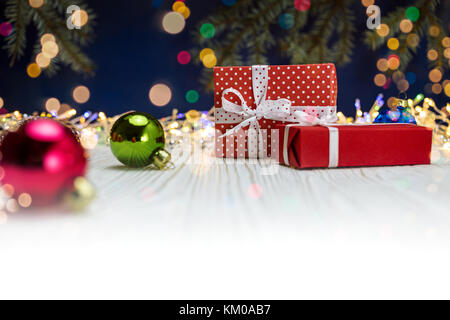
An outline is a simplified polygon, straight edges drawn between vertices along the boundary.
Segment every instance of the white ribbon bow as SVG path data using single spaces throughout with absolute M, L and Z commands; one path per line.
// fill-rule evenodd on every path
M 296 115 L 299 120 L 293 121 L 298 123 L 298 125 L 307 126 L 311 126 L 320 125 L 325 126 L 335 124 L 338 119 L 337 115 L 335 113 L 329 114 L 327 114 L 327 116 L 321 118 L 314 115 L 311 115 L 303 111 L 295 111 L 294 114 Z
M 231 135 L 243 128 L 250 125 L 250 129 L 255 129 L 259 134 L 261 129 L 259 124 L 259 120 L 264 118 L 265 119 L 292 122 L 298 123 L 298 125 L 310 126 L 319 125 L 326 125 L 335 123 L 338 119 L 335 113 L 329 114 L 325 117 L 321 118 L 303 111 L 296 111 L 292 112 L 292 102 L 289 100 L 284 98 L 276 100 L 270 100 L 262 99 L 255 109 L 251 109 L 246 103 L 242 94 L 237 90 L 233 88 L 228 88 L 223 91 L 222 96 L 222 107 L 225 111 L 239 115 L 244 116 L 246 119 L 219 137 L 220 138 Z M 233 93 L 241 100 L 241 105 L 231 102 L 224 97 L 228 93 Z
M 258 104 L 256 109 L 251 109 L 246 103 L 241 93 L 237 90 L 233 88 L 228 88 L 223 91 L 222 96 L 222 108 L 228 112 L 237 114 L 245 117 L 246 119 L 228 131 L 220 137 L 228 136 L 238 131 L 242 128 L 250 125 L 250 128 L 260 132 L 259 120 L 263 118 L 273 120 L 277 120 L 282 121 L 290 117 L 292 103 L 289 99 L 268 100 L 262 99 L 260 103 Z M 233 93 L 241 100 L 241 105 L 236 104 L 226 99 L 225 96 L 228 93 Z

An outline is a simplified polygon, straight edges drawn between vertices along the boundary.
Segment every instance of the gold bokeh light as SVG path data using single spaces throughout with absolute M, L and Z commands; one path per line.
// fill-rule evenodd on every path
M 45 68 L 49 66 L 50 65 L 51 59 L 44 55 L 43 53 L 39 53 L 36 57 L 36 64 L 41 68 Z
M 444 56 L 448 59 L 450 59 L 450 48 L 446 48 L 444 51 Z
M 55 58 L 58 54 L 59 52 L 59 48 L 56 42 L 50 41 L 46 41 L 42 47 L 42 52 L 47 58 L 51 59 Z
M 432 37 L 436 37 L 439 36 L 440 32 L 440 30 L 438 26 L 434 25 L 429 27 L 429 33 Z
M 418 35 L 414 33 L 407 35 L 407 44 L 411 47 L 417 47 L 419 45 L 420 39 Z
M 78 103 L 82 104 L 87 102 L 90 98 L 90 92 L 88 88 L 84 86 L 77 86 L 73 91 L 73 99 Z
M 447 48 L 450 47 L 450 37 L 444 37 L 442 40 L 442 45 Z
M 402 79 L 397 82 L 397 88 L 400 92 L 404 92 L 408 90 L 409 88 L 409 83 L 406 79 Z
M 435 68 L 429 72 L 429 78 L 431 82 L 437 83 L 437 82 L 441 81 L 442 77 L 442 73 L 439 69 Z
M 405 78 L 405 76 L 403 72 L 398 70 L 396 71 L 392 74 L 392 78 L 395 83 L 396 81 L 396 83 Z
M 215 67 L 217 63 L 217 59 L 215 55 L 213 54 L 209 54 L 205 56 L 203 60 L 203 63 L 206 68 L 213 68 Z
M 408 19 L 403 19 L 400 23 L 399 27 L 402 32 L 404 33 L 408 33 L 412 31 L 413 26 L 412 22 Z
M 42 47 L 46 42 L 50 41 L 51 42 L 55 42 L 56 40 L 54 36 L 55 35 L 49 34 L 51 33 L 47 33 L 43 35 L 40 40 L 41 44 Z
M 170 34 L 177 34 L 181 32 L 184 29 L 185 25 L 185 19 L 183 15 L 178 12 L 170 12 L 165 15 L 162 22 L 162 26 L 165 31 Z
M 166 85 L 164 84 L 156 84 L 150 89 L 149 96 L 151 102 L 155 105 L 159 107 L 165 106 L 166 105 L 170 102 L 172 95 L 171 89 Z
M 387 43 L 388 48 L 391 50 L 397 50 L 399 46 L 399 40 L 396 38 L 390 38 Z
M 85 10 L 80 9 L 73 12 L 71 18 L 73 25 L 80 28 L 87 24 L 89 19 L 88 14 Z
M 436 83 L 432 85 L 432 92 L 437 95 L 441 93 L 442 91 L 442 86 L 438 83 Z
M 32 197 L 27 193 L 23 193 L 19 195 L 18 199 L 18 203 L 21 207 L 26 208 L 30 206 L 31 206 L 32 201 Z
M 362 5 L 366 7 L 368 7 L 374 4 L 374 0 L 361 0 Z
M 390 29 L 388 25 L 386 24 L 380 24 L 379 28 L 375 30 L 380 37 L 385 37 L 389 35 L 390 31 Z
M 388 60 L 384 58 L 382 58 L 377 61 L 377 66 L 378 70 L 383 72 L 388 70 L 389 66 L 388 65 Z
M 56 98 L 50 98 L 46 101 L 45 105 L 45 109 L 49 112 L 52 112 L 57 113 L 59 110 L 61 106 L 60 101 Z
M 450 82 L 446 84 L 444 88 L 444 91 L 447 96 L 450 97 Z
M 387 80 L 386 81 L 386 76 L 384 74 L 380 73 L 378 74 L 374 77 L 374 81 L 375 85 L 379 86 L 380 87 L 384 86 Z
M 44 0 L 29 0 L 29 5 L 33 8 L 39 8 L 43 6 L 44 4 Z
M 397 58 L 391 57 L 388 61 L 388 65 L 391 70 L 395 70 L 399 68 L 400 64 L 400 60 Z
M 433 61 L 437 59 L 438 57 L 438 52 L 434 49 L 430 49 L 427 53 L 427 58 L 431 61 Z
M 28 65 L 27 69 L 27 73 L 29 77 L 34 78 L 38 78 L 41 73 L 41 69 L 36 63 L 32 63 Z

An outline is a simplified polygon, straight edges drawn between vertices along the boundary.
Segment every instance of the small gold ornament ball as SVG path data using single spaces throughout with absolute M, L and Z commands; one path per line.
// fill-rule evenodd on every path
M 201 113 L 199 111 L 195 110 L 191 110 L 187 112 L 186 112 L 185 116 L 188 122 L 192 123 L 190 124 L 197 122 L 200 118 L 201 117 Z

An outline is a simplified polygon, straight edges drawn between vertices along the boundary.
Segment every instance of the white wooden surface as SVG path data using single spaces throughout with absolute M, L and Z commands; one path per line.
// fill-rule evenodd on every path
M 55 210 L 10 214 L 6 223 L 0 226 L 0 298 L 7 298 L 238 298 L 450 298 L 450 206 L 450 157 L 439 150 L 432 151 L 433 165 L 419 166 L 308 170 L 296 170 L 276 165 L 272 173 L 259 164 L 211 159 L 204 151 L 201 164 L 190 164 L 188 155 L 175 155 L 175 168 L 170 170 L 130 169 L 121 166 L 106 147 L 98 147 L 92 153 L 89 175 L 97 190 L 97 198 L 84 213 L 62 213 Z M 260 197 L 248 191 L 252 183 L 261 187 Z

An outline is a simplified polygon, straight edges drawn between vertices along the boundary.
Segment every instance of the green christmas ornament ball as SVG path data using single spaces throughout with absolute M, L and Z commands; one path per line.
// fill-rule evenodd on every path
M 122 163 L 131 167 L 144 167 L 153 164 L 160 169 L 164 168 L 170 161 L 171 157 L 169 153 L 164 149 L 165 145 L 165 137 L 163 128 L 157 119 L 149 114 L 142 112 L 130 112 L 121 116 L 114 124 L 110 132 L 110 145 L 113 155 Z

